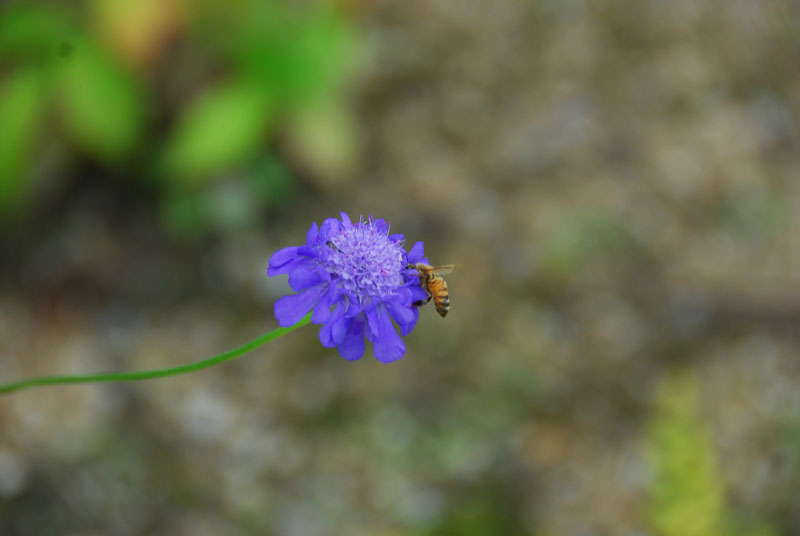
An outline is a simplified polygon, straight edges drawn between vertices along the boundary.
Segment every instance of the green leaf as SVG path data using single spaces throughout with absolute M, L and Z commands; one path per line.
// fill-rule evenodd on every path
M 199 184 L 207 181 L 210 177 L 255 152 L 271 118 L 271 108 L 265 95 L 247 83 L 233 83 L 213 89 L 201 96 L 184 111 L 168 140 L 164 160 L 164 166 L 166 173 L 182 184 Z
M 17 4 L 6 8 L 0 11 L 0 59 L 16 59 L 22 57 L 47 57 L 59 52 L 69 33 L 68 24 L 52 6 L 45 9 L 29 5 Z
M 279 2 L 258 2 L 251 8 L 251 16 L 244 20 L 240 30 L 241 36 L 232 43 L 232 53 L 234 60 L 247 75 L 260 84 L 265 91 L 288 103 L 301 103 L 313 100 L 334 91 L 351 72 L 354 33 L 342 14 L 330 6 L 319 6 L 315 9 L 303 10 L 294 10 Z
M 5 80 L 0 89 L 0 161 L 0 213 L 18 207 L 22 201 L 26 192 L 26 182 L 29 176 L 32 152 L 40 124 L 46 97 L 43 76 L 35 69 L 26 69 L 15 73 Z
M 58 67 L 61 110 L 65 129 L 74 142 L 87 151 L 104 160 L 117 160 L 129 155 L 140 139 L 145 110 L 143 95 L 135 79 L 107 56 L 103 50 L 89 40 L 77 40 L 70 44 L 72 52 L 60 59 Z
M 654 477 L 650 487 L 649 521 L 654 533 L 660 536 L 721 536 L 726 533 L 726 510 L 724 500 L 724 488 L 716 469 L 717 460 L 708 426 L 703 419 L 698 406 L 699 382 L 694 371 L 683 370 L 667 375 L 656 396 L 654 412 L 650 417 L 646 442 L 648 458 L 654 470 Z

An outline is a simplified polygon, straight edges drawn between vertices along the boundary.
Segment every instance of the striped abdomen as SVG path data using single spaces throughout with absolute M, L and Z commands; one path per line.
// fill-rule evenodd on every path
M 428 279 L 427 284 L 427 289 L 433 300 L 436 309 L 440 316 L 445 317 L 449 311 L 450 301 L 446 281 L 441 277 L 435 276 Z

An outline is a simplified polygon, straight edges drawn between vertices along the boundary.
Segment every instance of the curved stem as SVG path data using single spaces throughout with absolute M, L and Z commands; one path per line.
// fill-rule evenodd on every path
M 152 379 L 183 374 L 208 368 L 243 355 L 277 338 L 309 323 L 311 317 L 310 313 L 291 327 L 279 328 L 258 337 L 236 348 L 206 359 L 180 366 L 135 372 L 107 373 L 102 373 L 82 375 L 68 375 L 37 377 L 4 384 L 0 384 L 0 395 L 38 386 L 85 383 L 133 381 Z

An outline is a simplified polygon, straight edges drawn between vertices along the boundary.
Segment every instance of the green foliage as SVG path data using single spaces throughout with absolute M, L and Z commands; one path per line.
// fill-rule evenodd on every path
M 165 170 L 182 184 L 199 184 L 207 180 L 211 174 L 225 169 L 232 164 L 253 153 L 258 144 L 268 122 L 268 113 L 271 108 L 264 94 L 249 84 L 239 82 L 216 88 L 201 96 L 187 108 L 167 141 L 165 160 Z
M 458 504 L 448 512 L 437 526 L 424 534 L 428 536 L 476 536 L 510 534 L 522 534 L 521 529 L 512 514 L 508 498 L 502 494 L 501 489 L 493 489 L 484 485 L 459 500 Z
M 342 82 L 349 73 L 352 32 L 339 13 L 325 4 L 302 10 L 277 1 L 241 1 L 232 9 L 221 10 L 212 1 L 195 18 L 195 31 L 210 38 L 217 52 L 235 68 L 236 79 L 216 85 L 189 105 L 182 113 L 167 142 L 164 169 L 167 176 L 184 185 L 206 183 L 220 173 L 252 156 L 266 135 L 281 122 L 285 123 L 293 151 L 301 156 L 311 171 L 337 176 L 352 171 L 354 137 L 348 115 L 337 97 Z
M 25 180 L 30 171 L 31 155 L 38 130 L 45 98 L 45 90 L 41 74 L 35 69 L 21 69 L 3 81 L 0 91 L 0 147 L 0 213 L 16 208 L 24 198 L 26 187 Z
M 668 374 L 657 392 L 654 410 L 649 422 L 646 440 L 648 459 L 655 472 L 649 491 L 648 521 L 654 533 L 659 536 L 774 536 L 778 533 L 770 525 L 761 524 L 730 511 L 726 504 L 724 487 L 717 472 L 717 460 L 709 430 L 700 413 L 698 405 L 699 384 L 696 374 L 690 370 L 680 370 Z
M 290 173 L 283 164 L 281 160 L 273 155 L 266 155 L 251 166 L 247 167 L 240 175 L 229 180 L 207 185 L 201 188 L 186 189 L 178 188 L 166 192 L 163 206 L 164 222 L 170 231 L 186 238 L 196 238 L 204 229 L 212 229 L 224 232 L 233 232 L 256 224 L 263 208 L 279 207 L 293 192 L 294 183 Z
M 348 72 L 352 51 L 353 31 L 333 5 L 322 2 L 309 4 L 302 9 L 283 1 L 269 0 L 246 0 L 238 3 L 235 11 L 212 9 L 200 12 L 197 17 L 197 28 L 205 36 L 215 36 L 218 49 L 235 66 L 237 71 L 247 76 L 271 96 L 280 101 L 299 106 L 336 91 Z M 227 32 L 236 35 L 236 39 L 226 39 Z
M 649 522 L 655 533 L 661 536 L 715 536 L 723 534 L 724 504 L 724 491 L 716 471 L 716 456 L 708 430 L 698 410 L 698 382 L 695 375 L 686 370 L 667 376 L 656 395 L 655 408 L 649 424 L 647 454 L 655 472 L 650 492 Z
M 144 5 L 136 0 L 97 0 L 78 11 L 57 3 L 11 5 L 0 8 L 0 73 L 10 73 L 0 84 L 4 127 L 0 137 L 0 212 L 23 205 L 39 138 L 64 140 L 67 146 L 102 166 L 122 163 L 133 168 L 127 173 L 162 191 L 167 219 L 173 228 L 197 227 L 198 232 L 209 226 L 234 228 L 291 194 L 292 188 L 286 187 L 286 175 L 264 174 L 262 157 L 276 131 L 287 131 L 288 148 L 308 172 L 337 177 L 352 172 L 357 138 L 340 93 L 349 74 L 355 36 L 347 19 L 331 2 L 313 2 L 302 5 L 279 0 L 196 0 L 190 9 L 180 9 L 170 1 Z M 185 54 L 172 56 L 169 47 L 157 45 L 168 37 L 180 42 Z M 246 215 L 231 216 L 242 198 L 246 197 Z M 217 184 L 234 178 L 240 182 L 221 191 Z M 155 68 L 159 62 L 171 62 L 167 71 Z M 209 213 L 227 209 L 228 216 Z M 213 200 L 223 191 L 223 202 Z
M 59 7 L 44 8 L 40 6 L 17 4 L 8 7 L 0 13 L 0 61 L 38 63 L 53 56 L 70 32 L 68 23 Z
M 108 56 L 107 52 L 88 39 L 69 42 L 69 52 L 64 55 L 58 66 L 58 94 L 64 128 L 72 140 L 82 148 L 103 160 L 116 160 L 129 155 L 140 139 L 145 112 L 143 96 L 135 79 Z

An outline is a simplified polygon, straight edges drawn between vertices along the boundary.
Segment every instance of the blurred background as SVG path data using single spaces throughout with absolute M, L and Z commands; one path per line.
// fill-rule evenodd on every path
M 181 364 L 221 352 L 276 327 L 271 305 L 289 289 L 284 278 L 266 278 L 267 261 L 273 250 L 302 242 L 310 223 L 346 212 L 386 218 L 411 243 L 422 239 L 431 262 L 459 264 L 449 281 L 453 309 L 445 321 L 427 306 L 402 361 L 383 366 L 368 355 L 353 364 L 321 346 L 309 326 L 232 363 L 190 375 L 133 384 L 51 387 L 0 398 L 0 535 L 504 535 L 771 536 L 800 534 L 800 510 L 800 6 L 791 0 L 659 1 L 510 0 L 506 1 L 69 0 L 0 3 L 0 383 L 41 374 L 139 370 Z

